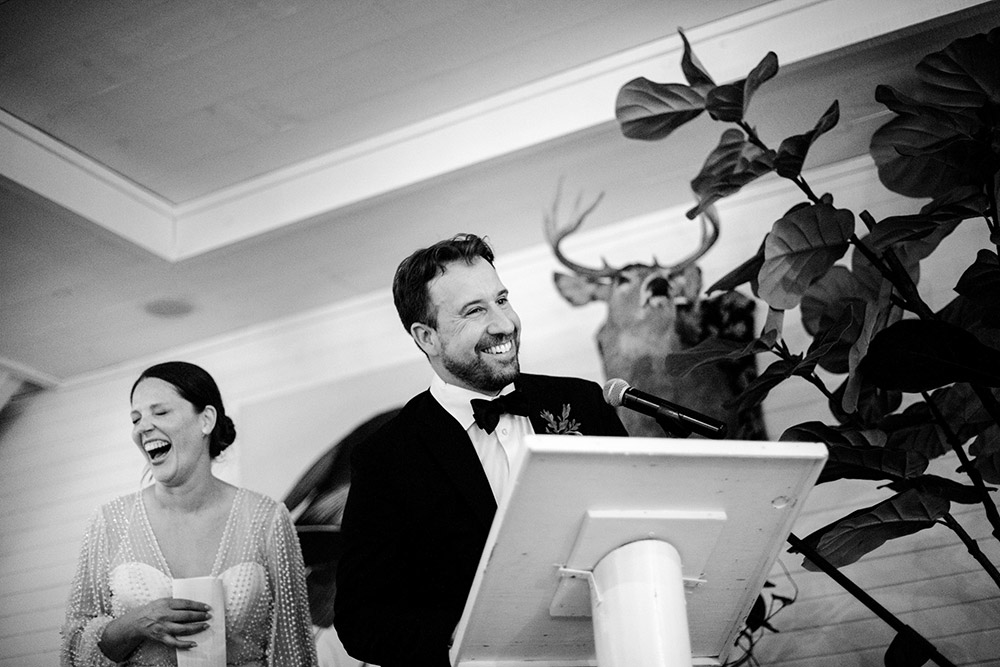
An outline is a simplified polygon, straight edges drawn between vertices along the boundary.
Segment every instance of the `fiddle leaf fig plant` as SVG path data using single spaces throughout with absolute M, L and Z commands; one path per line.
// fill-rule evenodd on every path
M 825 442 L 830 457 L 818 483 L 869 479 L 895 493 L 877 504 L 856 510 L 796 542 L 808 570 L 852 564 L 886 543 L 941 524 L 950 527 L 1000 588 L 1000 573 L 951 514 L 952 503 L 981 504 L 995 537 L 1000 540 L 1000 515 L 988 484 L 1000 484 L 1000 216 L 1000 27 L 961 39 L 917 62 L 918 89 L 904 92 L 882 84 L 873 95 L 895 115 L 871 136 L 870 153 L 883 186 L 903 196 L 931 200 L 915 213 L 876 220 L 870 213 L 838 207 L 832 194 L 816 194 L 801 173 L 811 147 L 839 122 L 839 106 L 835 100 L 806 132 L 779 139 L 774 150 L 750 123 L 754 94 L 779 72 L 778 56 L 770 52 L 740 81 L 718 86 L 696 58 L 683 31 L 682 71 L 687 83 L 657 83 L 639 77 L 621 87 L 616 103 L 617 119 L 626 138 L 661 141 L 706 111 L 711 119 L 728 125 L 691 184 L 697 203 L 688 213 L 689 219 L 767 173 L 789 180 L 802 193 L 802 201 L 776 218 L 755 254 L 707 289 L 709 293 L 745 285 L 770 308 L 763 333 L 750 345 L 713 339 L 668 359 L 673 373 L 684 374 L 705 363 L 765 353 L 775 357 L 737 400 L 744 408 L 761 403 L 773 388 L 792 377 L 804 378 L 825 396 L 832 423 L 809 422 L 789 427 L 782 440 Z M 957 296 L 943 308 L 933 310 L 921 294 L 920 266 L 960 224 L 980 226 L 984 245 L 970 262 L 954 289 Z M 886 656 L 886 665 L 918 665 L 940 656 L 925 640 L 910 645 L 914 631 L 900 628 Z M 781 335 L 785 312 L 798 306 L 811 343 L 805 351 L 790 350 Z M 930 460 L 954 452 L 967 484 L 925 473 Z

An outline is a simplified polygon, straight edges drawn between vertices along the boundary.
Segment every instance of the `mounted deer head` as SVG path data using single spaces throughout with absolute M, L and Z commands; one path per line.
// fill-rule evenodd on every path
M 712 335 L 747 341 L 753 339 L 755 303 L 735 290 L 711 299 L 700 299 L 701 271 L 696 262 L 718 241 L 719 223 L 714 207 L 707 207 L 701 218 L 701 240 L 696 250 L 676 263 L 663 267 L 654 259 L 652 264 L 632 264 L 615 268 L 604 261 L 601 267 L 586 267 L 567 258 L 559 246 L 564 239 L 579 229 L 604 195 L 583 209 L 578 199 L 568 225 L 558 225 L 559 192 L 550 214 L 545 215 L 545 235 L 556 257 L 572 274 L 554 273 L 555 285 L 562 296 L 575 307 L 599 300 L 607 303 L 608 315 L 595 337 L 607 377 L 621 377 L 637 388 L 727 422 L 729 437 L 736 439 L 762 439 L 766 437 L 760 412 L 739 415 L 724 404 L 739 394 L 757 373 L 752 358 L 746 363 L 727 362 L 698 368 L 682 378 L 670 375 L 668 355 L 689 348 Z M 632 436 L 664 436 L 656 420 L 631 411 L 622 411 L 621 417 Z

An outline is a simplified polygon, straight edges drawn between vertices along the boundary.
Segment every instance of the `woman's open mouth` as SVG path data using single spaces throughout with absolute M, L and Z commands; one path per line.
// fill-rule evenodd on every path
M 151 440 L 143 443 L 143 446 L 151 462 L 154 463 L 163 458 L 168 453 L 171 448 L 171 444 L 163 440 Z

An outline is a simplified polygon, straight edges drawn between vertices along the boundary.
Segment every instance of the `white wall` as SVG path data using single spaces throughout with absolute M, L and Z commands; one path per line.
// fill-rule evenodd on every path
M 141 457 L 130 440 L 128 392 L 134 377 L 148 364 L 177 357 L 201 364 L 217 378 L 238 429 L 237 444 L 219 470 L 223 477 L 280 498 L 303 469 L 357 423 L 425 387 L 430 372 L 397 320 L 386 285 L 384 293 L 139 360 L 11 404 L 0 424 L 0 667 L 28 667 L 57 664 L 58 630 L 86 518 L 99 504 L 138 487 L 142 471 Z M 986 659 L 1000 643 L 996 588 L 991 593 L 973 567 L 962 566 L 953 540 L 937 529 L 891 545 L 852 568 L 866 584 L 887 590 L 887 604 L 910 614 L 912 624 L 930 637 L 954 635 L 955 651 L 945 651 L 956 664 L 1000 664 Z M 603 381 L 592 337 L 604 315 L 602 305 L 573 308 L 560 299 L 550 281 L 557 264 L 544 244 L 517 254 L 504 253 L 502 231 L 482 230 L 495 242 L 499 269 L 524 324 L 522 367 L 531 372 L 575 375 Z M 788 632 L 767 637 L 759 650 L 771 665 L 861 665 L 881 662 L 870 655 L 850 655 L 855 647 L 885 647 L 889 636 L 883 624 L 842 594 L 825 576 L 792 571 L 802 600 L 774 621 Z M 606 257 L 612 264 L 650 260 L 653 253 L 666 263 L 675 244 L 687 248 L 696 243 L 697 229 L 678 209 L 664 219 L 639 219 L 581 234 L 565 243 L 567 252 L 585 264 Z M 709 282 L 753 254 L 770 223 L 801 197 L 771 179 L 720 205 L 723 227 L 720 243 L 701 263 Z M 877 218 L 918 208 L 882 191 L 867 160 L 858 159 L 810 177 L 817 190 L 834 192 L 838 205 L 870 210 Z M 809 419 L 827 419 L 827 411 L 813 388 L 786 382 L 766 402 L 769 429 L 775 438 L 785 427 Z M 925 281 L 936 286 L 930 300 L 940 305 L 974 253 L 968 247 L 983 235 L 969 225 L 951 240 L 946 254 L 956 260 L 926 268 Z M 857 504 L 859 490 L 840 484 L 818 489 L 802 516 L 801 536 Z M 805 347 L 796 312 L 787 314 L 787 337 L 793 350 Z M 988 528 L 970 518 L 976 536 L 986 537 Z M 963 583 L 977 586 L 976 602 L 968 599 Z

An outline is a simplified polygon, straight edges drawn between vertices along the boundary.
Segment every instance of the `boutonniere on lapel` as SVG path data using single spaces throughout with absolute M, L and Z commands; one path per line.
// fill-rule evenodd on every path
M 580 423 L 569 417 L 571 408 L 569 404 L 563 404 L 561 416 L 558 418 L 547 410 L 541 410 L 541 416 L 546 422 L 546 434 L 554 434 L 581 435 L 583 434 L 579 431 Z

